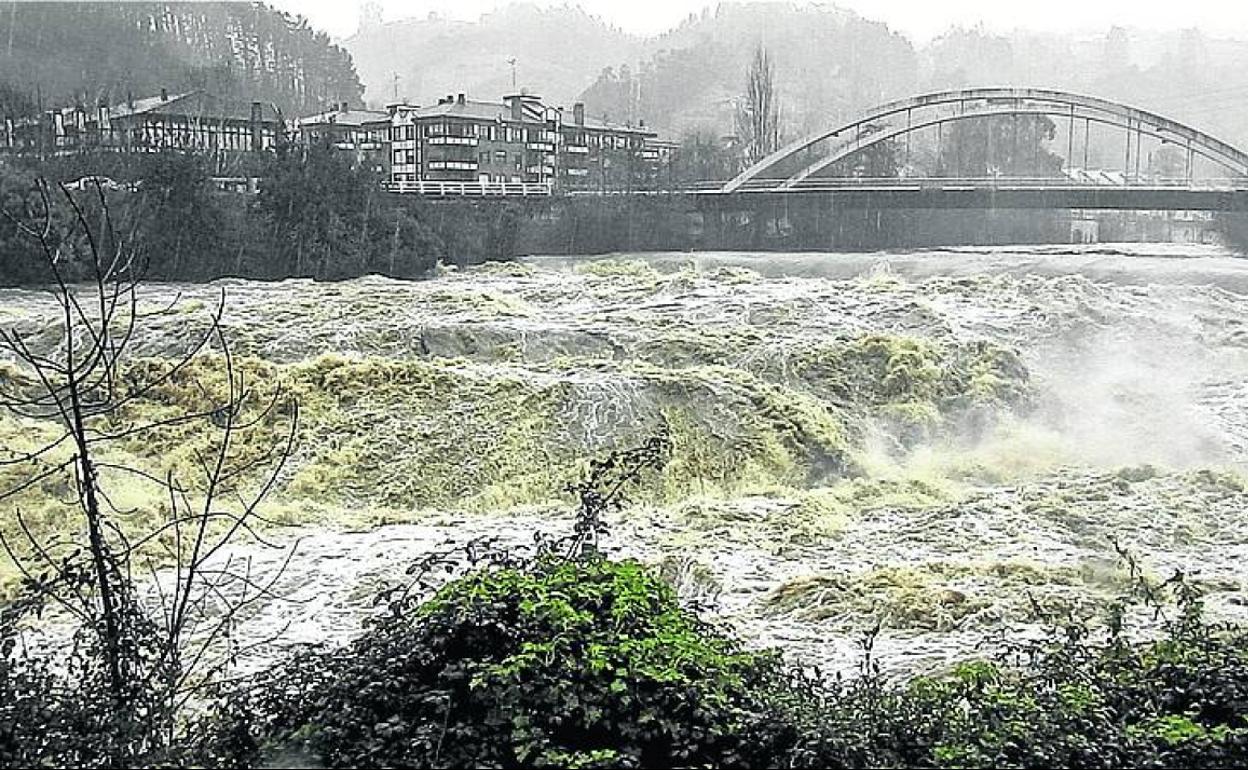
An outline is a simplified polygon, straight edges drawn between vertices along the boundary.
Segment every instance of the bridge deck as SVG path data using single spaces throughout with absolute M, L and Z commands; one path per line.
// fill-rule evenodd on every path
M 1155 179 L 1128 180 L 1117 184 L 1078 182 L 1065 178 L 1014 178 L 994 177 L 958 179 L 946 178 L 823 178 L 811 179 L 791 188 L 777 189 L 775 180 L 756 179 L 729 193 L 724 190 L 721 182 L 710 182 L 674 191 L 632 192 L 578 192 L 571 195 L 662 195 L 681 194 L 691 196 L 702 209 L 726 209 L 749 206 L 754 202 L 774 201 L 821 200 L 834 207 L 860 208 L 971 209 L 981 208 L 1248 211 L 1248 181 L 1225 179 L 1185 180 Z

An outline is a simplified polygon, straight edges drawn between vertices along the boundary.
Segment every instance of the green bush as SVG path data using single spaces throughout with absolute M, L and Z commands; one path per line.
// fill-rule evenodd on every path
M 531 567 L 482 570 L 447 585 L 425 603 L 389 614 L 345 651 L 308 654 L 267 676 L 249 710 L 261 714 L 259 740 L 271 754 L 308 756 L 333 767 L 380 766 L 629 766 L 662 767 L 685 766 L 754 767 L 786 754 L 795 737 L 792 726 L 778 722 L 770 687 L 781 668 L 775 655 L 743 652 L 735 642 L 710 630 L 680 606 L 672 589 L 639 564 L 592 555 L 568 561 L 548 558 Z
M 1043 640 L 1022 644 L 992 660 L 965 662 L 942 674 L 891 684 L 872 672 L 858 679 L 825 687 L 798 717 L 802 743 L 792 756 L 792 766 L 821 767 L 1243 767 L 1248 761 L 1248 638 L 1238 631 L 1212 628 L 1201 620 L 1195 597 L 1178 581 L 1181 614 L 1158 641 L 1132 643 L 1113 622 L 1107 639 L 1095 642 L 1087 627 L 1077 623 L 1055 631 Z
M 262 676 L 248 698 L 234 701 L 228 730 L 251 752 L 233 757 L 241 765 L 296 759 L 330 766 L 651 767 L 1237 767 L 1248 761 L 1248 637 L 1208 627 L 1189 608 L 1157 642 L 1133 643 L 1117 632 L 1098 642 L 1077 624 L 988 660 L 963 662 L 938 675 L 891 681 L 869 663 L 862 676 L 827 681 L 790 670 L 771 652 L 748 652 L 680 607 L 672 589 L 641 564 L 607 559 L 592 550 L 586 555 L 481 569 L 444 586 L 423 604 L 403 600 L 346 650 L 310 652 Z

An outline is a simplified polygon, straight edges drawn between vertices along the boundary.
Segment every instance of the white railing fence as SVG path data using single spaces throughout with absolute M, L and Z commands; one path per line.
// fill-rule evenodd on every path
M 445 181 L 388 181 L 382 185 L 389 192 L 404 194 L 414 194 L 435 197 L 526 197 L 551 196 L 553 189 L 552 182 L 467 182 Z

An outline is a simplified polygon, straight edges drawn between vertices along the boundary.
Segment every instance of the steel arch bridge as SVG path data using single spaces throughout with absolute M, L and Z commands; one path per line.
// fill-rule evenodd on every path
M 721 193 L 798 191 L 830 166 L 872 146 L 925 129 L 965 120 L 999 116 L 1036 115 L 1069 119 L 1067 164 L 1075 151 L 1076 125 L 1082 121 L 1085 164 L 1092 123 L 1125 130 L 1125 165 L 1128 171 L 1132 160 L 1132 136 L 1135 143 L 1135 165 L 1139 169 L 1140 143 L 1144 137 L 1181 147 L 1186 151 L 1186 178 L 1190 183 L 1193 159 L 1198 156 L 1218 164 L 1235 177 L 1248 176 L 1248 153 L 1192 127 L 1158 114 L 1105 99 L 1056 90 L 1033 88 L 975 88 L 937 92 L 882 104 L 853 122 L 794 141 L 759 161 L 715 191 Z

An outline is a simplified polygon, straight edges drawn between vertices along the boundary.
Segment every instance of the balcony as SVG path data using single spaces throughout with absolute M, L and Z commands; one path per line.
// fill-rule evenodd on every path
M 555 152 L 555 144 L 548 142 L 528 142 L 526 145 L 527 150 L 551 153 Z
M 554 174 L 555 170 L 553 166 L 528 166 L 525 173 L 536 175 L 545 175 L 549 176 Z
M 382 143 L 374 141 L 361 141 L 357 142 L 347 141 L 333 143 L 333 147 L 338 150 L 349 151 L 375 151 L 383 149 Z
M 475 171 L 478 167 L 478 163 L 474 161 L 430 161 L 427 166 L 431 170 L 454 170 Z
M 426 142 L 430 145 L 449 145 L 472 146 L 477 146 L 479 141 L 477 137 L 443 135 L 430 137 Z

